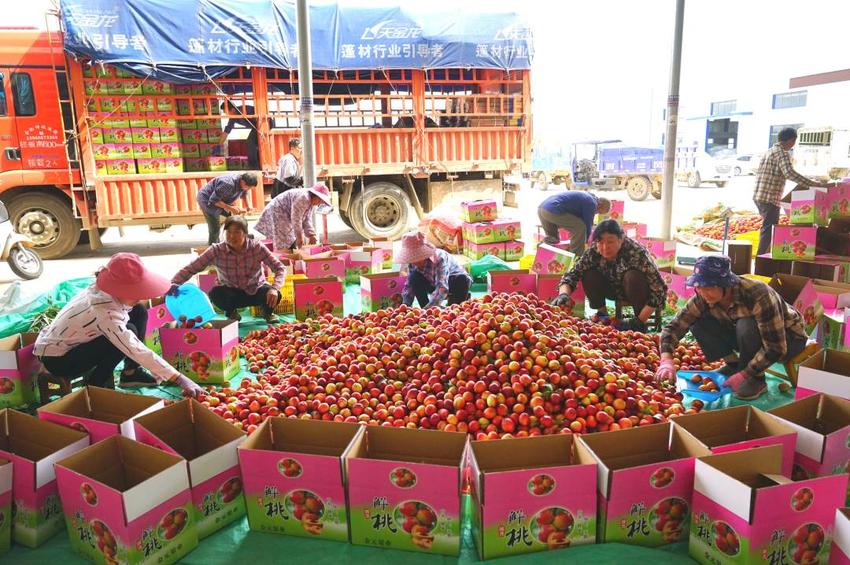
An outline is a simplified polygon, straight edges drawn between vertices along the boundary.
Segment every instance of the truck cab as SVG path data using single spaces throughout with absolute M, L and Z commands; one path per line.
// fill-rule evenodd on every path
M 823 178 L 840 179 L 850 174 L 850 128 L 814 127 L 798 129 L 797 143 L 793 150 L 796 170 L 806 176 Z

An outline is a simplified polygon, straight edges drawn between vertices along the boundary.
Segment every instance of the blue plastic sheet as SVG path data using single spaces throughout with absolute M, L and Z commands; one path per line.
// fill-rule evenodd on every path
M 249 66 L 298 69 L 295 3 L 282 0 L 88 0 L 62 0 L 61 13 L 65 35 L 65 49 L 72 54 L 88 57 L 94 61 L 117 65 L 138 74 L 175 82 L 201 81 L 224 74 L 235 66 Z M 461 68 L 529 69 L 533 54 L 531 29 L 514 13 L 466 12 L 461 9 L 437 11 L 429 8 L 359 7 L 330 4 L 314 4 L 310 8 L 313 69 L 322 70 Z

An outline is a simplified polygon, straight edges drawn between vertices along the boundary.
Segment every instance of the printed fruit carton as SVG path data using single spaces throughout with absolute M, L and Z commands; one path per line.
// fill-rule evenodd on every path
M 568 243 L 570 238 L 570 234 L 567 230 L 563 228 L 559 228 L 558 232 L 560 243 Z M 536 239 L 535 243 L 543 243 L 546 236 L 542 226 L 538 225 L 537 228 Z
M 238 334 L 238 322 L 229 320 L 212 320 L 209 328 L 194 328 L 184 329 L 165 326 L 160 328 L 160 336 L 162 347 L 162 356 L 177 370 L 189 378 L 200 384 L 227 384 L 239 371 Z
M 667 298 L 665 307 L 668 312 L 677 312 L 684 308 L 690 298 L 694 296 L 695 292 L 694 288 L 687 286 L 686 282 L 688 277 L 693 274 L 693 270 L 677 266 L 675 264 L 665 269 L 659 269 L 661 277 L 667 286 Z
M 136 101 L 138 112 L 143 113 L 151 113 L 155 111 L 156 107 L 156 102 L 154 98 L 145 96 L 146 97 L 137 97 L 135 101 Z
M 465 201 L 461 203 L 462 219 L 465 222 L 491 222 L 497 218 L 498 206 L 496 200 L 473 200 L 471 201 Z
M 204 293 L 208 294 L 212 288 L 218 285 L 218 278 L 217 271 L 211 268 L 206 273 L 200 273 L 196 276 L 197 280 L 197 285 Z
M 794 466 L 791 477 L 796 480 L 828 475 L 847 473 L 850 462 L 850 401 L 828 395 L 818 394 L 801 399 L 784 406 L 773 409 L 769 412 L 796 430 L 797 436 Z
M 148 144 L 133 144 L 132 148 L 133 158 L 138 159 L 149 159 L 152 157 L 151 150 L 151 146 Z
M 227 166 L 228 170 L 248 170 L 248 162 L 247 157 L 243 157 L 239 156 L 233 157 L 227 156 Z
M 22 333 L 0 338 L 0 408 L 25 406 L 38 400 L 38 375 L 42 368 L 41 362 L 32 353 L 38 333 Z
M 610 200 L 610 211 L 606 214 L 597 213 L 595 219 L 596 224 L 604 220 L 609 219 L 615 220 L 622 224 L 624 216 L 624 201 L 616 200 Z
M 791 224 L 824 225 L 828 224 L 831 204 L 829 200 L 829 195 L 825 189 L 819 188 L 809 188 L 802 190 L 795 190 L 790 193 L 791 208 L 789 219 Z
M 834 528 L 834 536 L 828 561 L 829 565 L 845 565 L 850 564 L 850 508 L 838 508 L 836 512 Z
M 780 273 L 774 275 L 769 285 L 789 304 L 790 304 L 802 315 L 807 333 L 811 333 L 824 312 L 823 306 L 819 299 L 812 280 L 805 277 Z
M 536 295 L 542 300 L 549 302 L 560 294 L 559 290 L 561 275 L 551 274 L 545 274 L 541 275 L 537 275 L 537 280 Z M 580 281 L 577 286 L 570 295 L 573 301 L 573 305 L 568 310 L 573 317 L 585 317 L 585 295 L 581 281 Z
M 636 240 L 640 238 L 645 238 L 647 235 L 647 225 L 643 223 L 629 222 L 621 222 L 621 226 L 627 237 L 631 238 Z
M 107 161 L 107 175 L 121 175 L 136 174 L 136 164 L 134 159 L 130 158 L 128 159 L 111 159 Z M 132 146 L 125 146 L 129 148 Z
M 166 113 L 170 113 L 174 111 L 174 104 L 173 100 L 166 98 L 157 98 L 155 110 L 158 112 Z
M 133 146 L 127 142 L 123 144 L 109 144 L 105 145 L 107 152 L 107 160 L 113 160 L 117 159 L 124 160 L 132 160 L 133 156 Z
M 159 127 L 159 141 L 165 143 L 175 143 L 179 144 L 181 140 L 180 131 L 176 126 L 168 126 L 164 127 Z
M 102 128 L 90 127 L 88 131 L 89 131 L 89 135 L 92 143 L 101 144 L 105 142 L 104 137 L 104 131 Z
M 158 143 L 151 145 L 152 156 L 158 158 L 169 158 L 182 156 L 182 149 L 180 143 Z
M 106 83 L 102 81 L 97 82 L 89 81 L 85 81 L 84 88 L 86 95 L 96 95 L 100 96 L 108 94 L 108 89 Z
M 171 158 L 166 158 L 166 173 L 176 173 L 183 172 L 183 161 L 181 157 L 173 157 Z
M 841 218 L 850 216 L 850 181 L 844 180 L 836 186 L 829 189 L 830 210 L 829 215 L 830 219 L 835 218 Z
M 145 117 L 129 117 L 129 125 L 131 129 L 136 128 L 143 128 L 154 127 L 149 124 L 153 120 L 150 120 Z
M 187 172 L 203 172 L 208 171 L 209 164 L 205 158 L 184 158 L 184 167 Z M 183 147 L 186 148 L 185 144 Z
M 214 172 L 221 172 L 227 170 L 226 157 L 222 156 L 211 156 L 202 158 L 207 162 L 208 170 Z
M 519 261 L 525 254 L 525 244 L 521 241 L 508 241 L 504 243 L 505 252 L 504 260 L 509 262 L 512 261 Z
M 131 128 L 132 136 L 132 143 L 159 143 L 160 141 L 159 130 L 155 128 L 150 128 L 147 127 L 143 128 Z
M 103 160 L 95 160 L 95 172 L 96 176 L 104 176 L 108 174 L 107 161 Z
M 815 255 L 817 232 L 817 227 L 806 227 L 795 225 L 781 226 L 783 225 L 774 225 L 773 230 L 771 252 L 772 259 L 813 260 Z
M 38 417 L 43 420 L 69 427 L 89 434 L 91 443 L 96 443 L 114 435 L 122 435 L 131 439 L 135 439 L 132 419 L 164 407 L 164 400 L 158 398 L 135 394 L 130 394 L 99 387 L 86 386 L 37 409 Z
M 822 349 L 846 350 L 845 341 L 847 339 L 845 335 L 846 325 L 845 327 L 846 309 L 826 310 L 824 315 L 819 322 L 816 331 L 815 337 L 818 344 Z
M 180 457 L 120 436 L 114 436 L 56 462 L 56 475 L 64 512 L 64 518 L 72 550 L 95 563 L 147 564 L 151 563 L 174 564 L 198 545 L 196 522 L 192 514 L 186 462 Z
M 15 507 L 12 526 L 14 542 L 33 548 L 38 547 L 62 529 L 63 523 L 58 487 L 54 470 L 54 463 L 90 445 L 88 434 L 36 418 L 11 409 L 0 410 L 0 458 L 13 462 L 13 483 L 12 494 Z
M 166 162 L 164 158 L 152 158 L 148 159 L 138 159 L 137 162 L 138 170 L 139 174 L 160 174 L 165 172 L 166 166 Z
M 148 127 L 156 128 L 160 128 L 160 137 L 162 141 L 168 141 L 163 138 L 163 128 L 172 129 L 177 129 L 177 119 L 169 117 L 168 113 L 159 113 L 156 118 L 150 119 L 148 121 Z M 179 133 L 177 133 L 178 139 L 170 141 L 179 141 Z
M 674 421 L 674 426 L 682 429 L 685 434 L 690 435 L 713 453 L 723 453 L 776 444 L 782 447 L 783 456 L 781 472 L 786 476 L 791 476 L 793 465 L 796 441 L 796 433 L 793 427 L 751 405 L 743 405 L 724 409 L 708 411 L 677 417 Z
M 530 273 L 528 269 L 519 269 L 515 270 L 493 271 L 487 272 L 488 290 L 490 294 L 499 292 L 510 293 L 520 293 L 525 295 L 535 293 L 537 284 L 537 275 Z
M 836 282 L 846 284 L 850 281 L 850 257 L 827 254 L 818 254 L 815 259 L 817 263 L 822 261 L 830 263 L 835 263 L 839 264 L 839 274 L 838 279 L 833 282 Z M 818 279 L 823 279 L 823 277 L 814 277 Z
M 220 129 L 206 129 L 206 136 L 209 143 L 217 144 L 223 142 L 225 138 L 224 132 Z
M 800 364 L 798 371 L 798 378 L 795 399 L 805 398 L 817 393 L 827 394 L 850 400 L 850 352 L 831 350 L 827 349 L 814 355 Z
M 181 131 L 182 142 L 186 143 L 197 144 L 203 143 L 207 143 L 207 139 L 206 130 L 196 129 L 185 129 Z
M 492 222 L 464 222 L 462 225 L 462 235 L 464 240 L 469 243 L 484 244 L 496 242 L 494 226 Z
M 110 128 L 103 130 L 104 140 L 107 144 L 130 144 L 132 141 L 132 128 Z
M 222 124 L 221 119 L 215 118 L 211 118 L 207 119 L 197 119 L 197 129 L 205 129 L 207 130 L 214 129 L 221 131 Z M 218 112 L 213 112 L 214 115 Z M 215 95 L 215 92 L 211 93 Z
M 393 242 L 386 238 L 373 238 L 369 240 L 369 246 L 380 250 L 380 254 L 382 258 L 381 268 L 385 270 L 391 270 L 393 267 Z
M 846 267 L 842 262 L 832 261 L 824 258 L 819 254 L 814 261 L 792 261 L 792 267 L 791 274 L 811 279 L 817 279 L 843 283 L 846 281 Z
M 363 247 L 362 250 L 350 250 L 347 255 L 346 262 L 346 271 L 345 282 L 351 284 L 356 284 L 360 282 L 360 277 L 374 273 L 380 272 L 383 261 L 383 255 L 380 249 L 369 247 Z
M 575 545 L 595 543 L 597 502 L 596 483 L 597 464 L 593 458 L 579 459 L 572 433 L 500 441 L 475 441 L 470 443 L 467 460 L 471 468 L 473 536 L 481 559 L 567 548 Z
M 199 153 L 201 157 L 208 157 L 215 156 L 222 151 L 220 151 L 220 145 L 208 143 L 199 143 Z M 225 162 L 226 164 L 226 157 Z
M 492 255 L 504 259 L 504 252 L 505 248 L 503 243 L 493 243 L 477 244 L 472 242 L 468 242 L 465 244 L 466 256 L 474 260 L 480 259 L 488 255 Z
M 376 426 L 364 428 L 364 433 L 354 440 L 345 457 L 348 479 L 349 520 L 352 544 L 458 556 L 461 543 L 461 489 L 463 473 L 462 465 L 467 442 L 466 433 Z
M 98 106 L 101 112 L 109 113 L 118 112 L 120 109 L 120 98 L 110 97 L 103 97 L 98 100 Z
M 104 120 L 104 128 L 120 129 L 131 130 L 130 122 L 128 118 L 120 117 L 112 117 L 114 118 Z M 128 137 L 128 143 L 130 140 Z M 118 116 L 117 114 L 114 116 Z
M 347 479 L 343 460 L 352 441 L 362 435 L 364 427 L 336 422 L 279 418 L 267 418 L 237 450 L 244 480 L 249 528 L 256 531 L 348 542 L 349 538 L 348 515 L 345 490 Z
M 496 219 L 490 224 L 494 233 L 494 237 L 493 241 L 498 242 L 504 242 L 521 239 L 521 224 L 519 220 L 503 219 Z
M 562 275 L 570 269 L 575 260 L 575 255 L 568 251 L 553 246 L 548 244 L 542 244 L 538 246 L 531 271 L 537 274 L 553 274 Z
M 689 555 L 702 564 L 820 563 L 826 560 L 830 549 L 835 509 L 843 505 L 848 481 L 848 475 L 837 475 L 794 482 L 782 473 L 784 462 L 783 450 L 778 444 L 697 458 L 695 465 L 693 508 L 689 542 Z
M 676 241 L 643 236 L 636 240 L 646 248 L 658 268 L 669 268 L 675 266 Z
M 13 462 L 0 458 L 0 556 L 11 548 L 12 526 L 12 501 L 13 479 Z
M 144 342 L 146 346 L 157 354 L 161 354 L 162 348 L 161 349 L 160 328 L 166 324 L 175 320 L 170 313 L 163 302 L 162 298 L 152 299 L 151 304 L 148 308 L 148 319 L 145 334 Z
M 189 158 L 198 158 L 200 155 L 199 148 L 198 144 L 193 144 L 181 143 L 180 148 L 181 156 Z
M 168 95 L 173 93 L 173 87 L 170 83 L 154 80 L 147 80 L 143 85 L 143 94 L 160 95 Z
M 361 276 L 360 281 L 362 308 L 364 312 L 375 312 L 382 309 L 399 307 L 402 303 L 402 292 L 406 284 L 407 276 L 397 272 L 384 273 Z
M 192 517 L 199 538 L 203 539 L 246 514 L 242 479 L 236 449 L 245 439 L 245 434 L 206 408 L 194 399 L 186 399 L 154 412 L 136 418 L 133 423 L 137 441 L 184 458 L 188 466 L 191 489 Z
M 691 500 L 695 457 L 709 455 L 708 449 L 693 438 L 668 424 L 659 424 L 654 426 L 625 429 L 606 433 L 583 435 L 576 441 L 580 461 L 596 460 L 599 493 L 597 539 L 599 543 L 615 542 L 652 547 L 678 542 L 687 538 L 690 521 Z
M 308 318 L 315 318 L 328 314 L 339 317 L 343 316 L 343 284 L 337 277 L 324 277 L 318 278 L 297 280 L 293 281 L 294 289 L 294 306 L 296 319 L 302 321 Z

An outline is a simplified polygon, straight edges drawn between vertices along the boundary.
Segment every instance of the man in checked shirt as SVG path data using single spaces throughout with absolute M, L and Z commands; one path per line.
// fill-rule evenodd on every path
M 767 391 L 764 373 L 770 365 L 793 358 L 805 349 L 807 340 L 802 317 L 793 307 L 786 303 L 774 289 L 759 281 L 739 277 L 731 272 L 731 261 L 727 256 L 703 256 L 696 261 L 693 275 L 688 278 L 687 285 L 695 287 L 696 294 L 661 333 L 660 344 L 661 360 L 655 378 L 661 382 L 675 382 L 676 376 L 672 355 L 679 341 L 689 330 L 702 348 L 708 361 L 723 359 L 726 363 L 719 371 L 727 376 L 726 385 L 731 387 L 736 397 L 743 400 L 756 399 Z
M 791 128 L 785 128 L 779 132 L 777 142 L 764 156 L 758 169 L 754 194 L 754 201 L 763 221 L 760 233 L 758 251 L 759 255 L 769 252 L 773 226 L 778 223 L 780 211 L 780 203 L 786 180 L 792 180 L 803 186 L 827 188 L 832 186 L 828 183 L 821 183 L 802 176 L 793 169 L 789 152 L 796 143 L 797 135 L 795 130 Z

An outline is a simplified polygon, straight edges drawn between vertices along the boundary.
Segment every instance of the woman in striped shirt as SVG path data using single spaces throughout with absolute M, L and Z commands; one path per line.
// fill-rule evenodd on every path
M 158 355 L 146 347 L 142 341 L 147 323 L 147 311 L 141 301 L 166 294 L 171 284 L 169 280 L 145 268 L 138 256 L 131 253 L 117 253 L 96 276 L 96 282 L 69 301 L 50 325 L 40 332 L 33 351 L 51 374 L 66 378 L 73 378 L 88 373 L 87 384 L 114 389 L 114 370 L 120 362 L 125 361 L 120 382 L 121 387 L 155 386 L 165 382 L 179 385 L 186 396 L 197 396 L 203 389 L 177 371 Z

